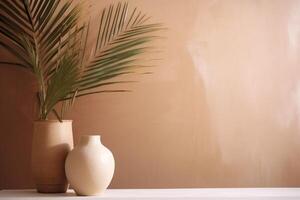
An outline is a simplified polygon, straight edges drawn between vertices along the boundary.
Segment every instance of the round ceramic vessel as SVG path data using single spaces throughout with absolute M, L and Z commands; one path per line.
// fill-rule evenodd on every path
M 65 165 L 65 169 L 67 178 L 71 186 L 75 191 L 77 195 L 101 195 L 106 189 L 110 183 L 112 179 L 114 173 L 115 163 L 113 155 L 109 149 L 108 149 L 101 143 L 99 135 L 86 135 L 80 137 L 80 143 L 68 154 Z

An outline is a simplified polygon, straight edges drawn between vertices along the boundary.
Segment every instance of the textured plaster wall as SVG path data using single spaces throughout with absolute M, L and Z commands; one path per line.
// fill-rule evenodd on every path
M 151 15 L 154 22 L 162 22 L 170 29 L 163 33 L 166 39 L 157 43 L 164 52 L 158 55 L 164 59 L 157 62 L 153 75 L 123 77 L 129 80 L 136 79 L 140 82 L 114 88 L 130 89 L 134 92 L 118 94 L 104 94 L 78 99 L 68 118 L 73 119 L 75 145 L 82 134 L 100 133 L 103 143 L 111 149 L 116 158 L 116 171 L 111 187 L 117 188 L 216 187 L 249 187 L 300 186 L 300 39 L 300 0 L 294 0 L 152 0 L 129 0 L 130 5 L 139 7 L 143 11 Z M 24 188 L 33 186 L 30 171 L 30 159 L 34 97 L 32 86 L 33 77 L 25 71 L 7 66 L 0 66 L 0 188 Z M 93 0 L 91 9 L 95 10 L 109 4 L 109 0 L 101 1 Z M 1 57 L 9 57 L 1 48 Z

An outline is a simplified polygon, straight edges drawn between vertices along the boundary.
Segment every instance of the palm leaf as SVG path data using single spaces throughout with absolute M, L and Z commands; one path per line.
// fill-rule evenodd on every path
M 90 32 L 90 22 L 80 25 L 78 21 L 81 8 L 81 4 L 72 5 L 72 0 L 61 1 L 57 0 L 0 0 L 0 33 L 1 37 L 0 46 L 15 55 L 18 60 L 13 62 L 7 61 L 0 61 L 0 63 L 19 66 L 30 70 L 36 77 L 39 86 L 38 97 L 38 102 L 40 107 L 39 118 L 45 120 L 51 111 L 61 121 L 66 109 L 73 104 L 76 97 L 81 97 L 93 94 L 111 92 L 127 92 L 128 90 L 119 89 L 113 90 L 99 88 L 111 85 L 133 82 L 132 81 L 114 80 L 110 80 L 124 75 L 134 73 L 136 69 L 144 66 L 138 64 L 138 56 L 149 52 L 150 48 L 148 44 L 158 37 L 153 34 L 162 29 L 162 25 L 154 23 L 147 23 L 149 17 L 139 11 L 135 8 L 129 12 L 128 3 L 119 3 L 115 5 L 111 5 L 100 13 L 97 37 L 91 54 L 87 54 L 86 50 Z M 62 103 L 61 112 L 57 112 L 55 106 L 61 101 Z
M 78 60 L 72 55 L 67 55 L 62 58 L 62 59 L 59 64 L 59 66 L 57 69 L 57 73 L 54 74 L 49 81 L 47 91 L 47 93 L 44 105 L 45 109 L 45 114 L 44 112 L 45 117 L 52 111 L 57 102 L 63 98 L 68 95 L 69 91 L 72 91 L 74 88 L 74 84 L 78 78 L 79 74 L 79 68 L 75 67 L 78 65 Z
M 130 18 L 127 18 L 128 14 L 128 3 L 119 3 L 116 5 L 109 5 L 108 9 L 104 9 L 100 15 L 98 32 L 97 36 L 97 40 L 94 47 L 95 50 L 92 58 L 86 62 L 80 78 L 76 83 L 77 89 L 77 96 L 79 96 L 86 93 L 86 91 L 95 89 L 109 84 L 103 84 L 109 79 L 135 72 L 131 71 L 133 65 L 136 69 L 136 57 L 149 51 L 147 44 L 158 38 L 158 37 L 152 34 L 155 32 L 163 29 L 161 24 L 146 24 L 147 19 L 149 19 L 146 15 L 142 15 L 141 12 L 137 12 L 136 8 L 129 14 Z
M 70 38 L 65 36 L 77 25 L 77 21 L 79 14 L 79 6 L 71 7 L 71 1 L 67 1 L 64 3 L 58 0 L 49 0 L 45 1 L 37 0 L 2 0 L 0 6 L 1 16 L 0 33 L 7 39 L 2 41 L 4 41 L 6 45 L 1 45 L 7 49 L 7 45 L 19 52 L 23 52 L 23 54 L 11 52 L 17 56 L 22 63 L 28 56 L 24 50 L 25 49 L 21 42 L 25 37 L 32 42 L 35 49 L 39 55 L 40 63 L 44 66 L 40 68 L 48 68 L 49 58 L 47 55 L 53 53 L 59 45 L 59 42 L 66 41 Z M 29 63 L 24 63 L 22 64 L 26 65 Z
M 66 46 L 74 36 L 69 34 L 70 32 L 74 33 L 75 27 L 78 27 L 79 5 L 71 7 L 71 0 L 64 1 L 56 0 L 2 0 L 0 3 L 0 33 L 4 38 L 0 45 L 16 56 L 18 59 L 17 66 L 21 66 L 30 69 L 36 76 L 39 86 L 39 95 L 40 112 L 41 118 L 45 119 L 48 114 L 64 93 L 60 91 L 69 88 L 62 85 L 61 89 L 57 87 L 54 83 L 59 80 L 59 84 L 66 85 L 70 84 L 70 79 L 58 78 L 72 67 L 76 69 L 76 66 L 70 64 L 63 56 L 69 51 Z M 50 71 L 58 66 L 63 68 L 50 76 L 44 71 Z M 2 63 L 12 63 L 4 60 Z M 53 92 L 57 89 L 56 93 Z

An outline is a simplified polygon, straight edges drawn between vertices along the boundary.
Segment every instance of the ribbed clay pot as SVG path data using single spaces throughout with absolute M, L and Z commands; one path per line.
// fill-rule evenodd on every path
M 65 173 L 64 167 L 66 158 L 68 153 L 72 150 L 73 146 L 72 120 L 63 120 L 63 123 L 56 120 L 46 120 L 44 121 L 34 121 L 34 129 L 32 147 L 32 170 L 33 176 L 36 186 L 38 192 L 45 193 L 64 193 L 68 188 L 68 184 Z
M 106 189 L 110 183 L 112 179 L 114 173 L 115 163 L 113 155 L 109 149 L 108 149 L 101 143 L 99 135 L 87 135 L 82 137 L 81 135 L 80 142 L 69 154 L 66 160 L 65 167 L 66 171 L 66 175 L 69 181 L 71 186 L 75 191 L 77 195 L 101 195 Z

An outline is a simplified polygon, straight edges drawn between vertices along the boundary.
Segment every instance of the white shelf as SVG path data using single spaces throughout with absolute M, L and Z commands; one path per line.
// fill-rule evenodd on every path
M 101 196 L 76 196 L 73 190 L 69 190 L 66 194 L 43 194 L 37 193 L 33 190 L 4 190 L 0 191 L 0 200 L 34 200 L 38 199 L 47 200 L 117 200 L 185 200 L 300 200 L 300 188 L 232 188 L 228 189 L 112 189 L 108 190 Z

